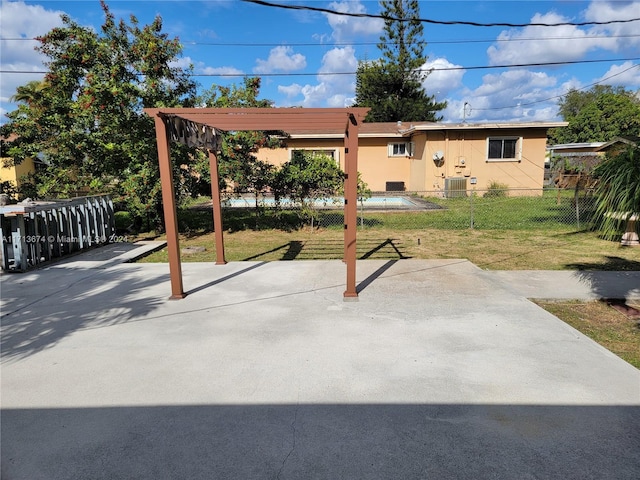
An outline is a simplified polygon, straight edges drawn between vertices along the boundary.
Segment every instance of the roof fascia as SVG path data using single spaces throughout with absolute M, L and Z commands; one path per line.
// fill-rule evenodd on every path
M 567 126 L 569 122 L 561 121 L 556 122 L 524 122 L 502 123 L 471 123 L 451 124 L 445 123 L 413 126 L 409 129 L 404 131 L 405 134 L 414 131 L 432 131 L 455 130 L 485 130 L 508 129 L 547 129 Z

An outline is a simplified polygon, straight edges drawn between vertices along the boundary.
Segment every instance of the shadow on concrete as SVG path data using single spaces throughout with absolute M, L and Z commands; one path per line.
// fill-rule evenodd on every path
M 618 257 L 607 256 L 603 262 L 593 263 L 577 263 L 565 265 L 570 269 L 577 270 L 576 274 L 581 281 L 587 284 L 598 298 L 624 301 L 629 298 L 632 291 L 640 290 L 640 285 L 633 281 L 626 278 L 625 272 L 633 272 L 640 271 L 640 262 Z M 615 290 L 619 293 L 615 298 L 611 298 L 611 292 L 615 282 Z
M 104 479 L 282 479 L 455 479 L 637 479 L 640 447 L 640 408 L 631 406 L 606 406 L 438 404 L 266 404 L 262 405 L 220 405 L 10 409 L 2 411 L 2 478 L 15 480 Z
M 218 284 L 230 279 L 241 275 L 245 273 L 255 269 L 265 264 L 265 262 L 261 262 L 256 264 L 255 264 L 241 270 L 225 276 L 221 278 L 217 279 L 186 292 L 187 295 L 191 295 L 198 292 Z
M 390 268 L 398 261 L 396 260 L 390 260 L 380 267 L 365 279 L 359 283 L 356 287 L 356 292 L 359 294 L 368 286 Z
M 125 271 L 118 269 L 92 269 L 82 270 L 59 268 L 38 270 L 4 279 L 2 285 L 2 321 L 0 341 L 0 357 L 3 362 L 22 358 L 52 347 L 66 337 L 81 329 L 125 323 L 132 319 L 147 315 L 164 303 L 165 298 L 149 296 L 148 288 L 168 281 L 168 275 L 146 273 L 139 275 L 143 268 L 133 266 Z M 46 315 L 33 313 L 43 311 L 42 305 L 31 308 L 42 301 L 46 304 Z M 30 291 L 30 284 L 37 281 L 39 287 Z

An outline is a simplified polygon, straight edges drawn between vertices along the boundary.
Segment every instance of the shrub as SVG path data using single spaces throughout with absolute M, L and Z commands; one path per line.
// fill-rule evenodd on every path
M 131 213 L 127 211 L 118 211 L 114 213 L 115 226 L 117 233 L 122 233 L 129 232 L 133 225 L 133 217 Z
M 495 181 L 491 181 L 488 186 L 487 191 L 482 197 L 488 198 L 503 197 L 508 197 L 508 193 L 509 185 Z

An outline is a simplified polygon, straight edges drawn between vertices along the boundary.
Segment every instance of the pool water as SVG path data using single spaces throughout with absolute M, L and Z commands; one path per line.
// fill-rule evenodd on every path
M 376 196 L 358 201 L 358 205 L 371 208 L 400 207 L 414 207 L 417 205 L 409 199 L 405 197 L 396 196 L 392 197 L 380 197 Z M 232 198 L 223 201 L 223 206 L 230 207 L 255 207 L 255 198 Z M 321 208 L 338 208 L 344 205 L 344 198 L 340 197 L 333 199 L 318 199 L 314 200 L 314 206 Z M 275 199 L 271 197 L 259 199 L 259 205 L 266 206 L 275 206 Z M 288 199 L 280 199 L 281 206 L 290 206 L 293 202 Z

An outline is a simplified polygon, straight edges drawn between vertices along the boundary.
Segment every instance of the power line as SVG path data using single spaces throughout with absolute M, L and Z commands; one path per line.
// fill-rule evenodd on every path
M 461 25 L 483 27 L 513 27 L 517 28 L 522 27 L 537 26 L 546 27 L 569 26 L 604 25 L 622 23 L 628 23 L 636 21 L 640 21 L 640 18 L 621 20 L 582 22 L 534 23 L 525 23 L 521 24 L 501 22 L 484 23 L 468 21 L 447 21 L 417 18 L 399 18 L 383 15 L 363 13 L 343 12 L 324 8 L 301 5 L 288 5 L 269 2 L 262 0 L 242 0 L 243 2 L 256 4 L 268 7 L 279 8 L 293 10 L 304 10 L 343 16 L 380 19 L 403 22 L 417 22 L 441 25 Z
M 430 72 L 435 71 L 472 70 L 503 68 L 515 68 L 542 66 L 551 66 L 568 65 L 579 64 L 600 63 L 626 61 L 631 61 L 640 60 L 640 56 L 635 58 L 615 59 L 607 59 L 597 60 L 599 59 L 570 61 L 552 62 L 525 63 L 521 64 L 506 64 L 485 66 L 455 67 L 445 67 L 430 69 L 426 69 Z
M 210 46 L 233 47 L 273 47 L 280 46 L 303 47 L 315 46 L 319 47 L 354 46 L 376 46 L 382 44 L 391 45 L 395 42 L 339 42 L 327 44 L 315 42 L 300 42 L 290 43 L 286 42 L 274 43 L 246 42 L 204 42 L 188 40 L 183 40 L 181 44 L 192 46 Z M 489 39 L 469 39 L 447 40 L 426 40 L 426 43 L 431 45 L 438 44 L 492 43 L 503 43 L 527 41 L 542 41 L 571 40 L 582 41 L 596 39 L 629 38 L 635 38 L 640 37 L 640 34 L 624 34 L 620 35 L 596 35 L 585 37 L 568 36 L 546 37 L 495 38 Z M 0 38 L 0 41 L 37 41 L 37 38 L 31 38 L 18 37 L 14 38 Z M 417 44 L 419 42 L 408 42 L 407 45 Z
M 520 107 L 524 107 L 540 103 L 548 102 L 548 101 L 564 97 L 564 95 L 557 95 L 541 100 L 539 100 L 526 103 L 522 103 L 515 105 L 506 106 L 502 107 L 480 108 L 476 108 L 473 110 L 482 111 L 486 111 L 508 109 Z M 636 68 L 640 68 L 640 65 L 634 65 L 622 71 L 604 78 L 598 81 L 575 90 L 581 91 L 602 83 L 610 79 L 623 74 L 632 69 Z
M 597 63 L 620 62 L 640 60 L 640 56 L 630 58 L 600 59 L 570 61 L 552 62 L 545 62 L 514 64 L 486 65 L 478 66 L 468 66 L 436 67 L 422 70 L 426 72 L 487 69 L 508 68 L 538 67 Z M 310 73 L 302 72 L 298 73 L 292 72 L 287 73 L 263 73 L 259 74 L 233 73 L 212 73 L 190 74 L 194 77 L 280 77 L 303 76 L 320 76 L 343 75 L 355 75 L 357 72 L 318 72 Z M 48 71 L 10 70 L 0 70 L 1 74 L 45 74 L 49 73 Z

